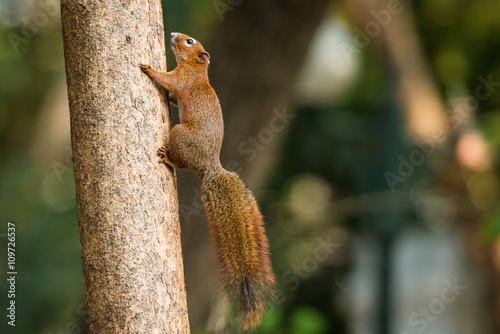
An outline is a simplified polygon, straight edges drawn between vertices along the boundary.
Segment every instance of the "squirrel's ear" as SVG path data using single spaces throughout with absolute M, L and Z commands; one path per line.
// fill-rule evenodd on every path
M 210 60 L 210 56 L 208 52 L 204 51 L 201 51 L 196 57 L 197 61 L 199 61 L 201 63 L 205 63 L 209 64 L 210 63 L 209 58 Z

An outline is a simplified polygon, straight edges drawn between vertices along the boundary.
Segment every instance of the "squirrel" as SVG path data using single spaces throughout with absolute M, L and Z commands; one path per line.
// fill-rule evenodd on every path
M 275 299 L 273 289 L 275 281 L 269 257 L 269 246 L 265 232 L 263 218 L 253 194 L 237 174 L 224 169 L 219 161 L 224 132 L 222 112 L 219 100 L 208 79 L 208 66 L 210 62 L 210 55 L 196 39 L 180 33 L 171 33 L 171 47 L 176 59 L 177 67 L 169 72 L 158 72 L 148 65 L 140 64 L 141 70 L 174 95 L 169 94 L 178 104 L 181 123 L 175 125 L 169 135 L 167 147 L 160 147 L 157 153 L 163 162 L 177 169 L 192 169 L 201 179 L 202 200 L 215 253 L 218 271 L 222 278 L 222 289 L 233 299 L 239 299 L 241 326 L 242 331 L 258 326 L 265 308 L 266 298 Z

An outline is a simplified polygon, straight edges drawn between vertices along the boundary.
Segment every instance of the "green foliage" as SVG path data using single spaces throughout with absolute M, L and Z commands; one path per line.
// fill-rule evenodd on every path
M 277 334 L 283 332 L 283 325 L 285 318 L 284 311 L 283 307 L 277 305 L 273 305 L 271 312 L 269 310 L 264 314 L 261 325 L 259 326 L 258 333 L 265 334 Z
M 479 116 L 478 123 L 480 128 L 485 135 L 489 142 L 492 144 L 498 149 L 500 148 L 500 110 L 486 112 Z
M 66 208 L 64 212 L 55 209 L 41 191 L 44 178 L 52 178 L 53 170 L 44 171 L 29 166 L 36 165 L 33 160 L 21 159 L 3 166 L 0 171 L 0 211 L 5 219 L 16 224 L 16 269 L 18 273 L 16 281 L 16 333 L 28 333 L 39 332 L 45 328 L 57 333 L 62 332 L 68 323 L 74 323 L 83 328 L 84 315 L 81 303 L 83 302 L 83 280 L 81 268 L 78 225 L 75 205 Z M 53 185 L 75 204 L 74 187 L 71 175 L 67 175 L 63 182 Z M 6 238 L 1 238 L 0 243 L 0 263 L 6 269 Z M 6 281 L 2 278 L 0 285 L 1 291 L 7 291 Z M 1 224 L 0 234 L 6 233 L 7 221 Z M 0 328 L 6 326 L 6 322 L 0 322 Z M 8 332 L 6 328 L 1 332 Z
M 309 307 L 297 307 L 292 316 L 291 333 L 296 334 L 320 334 L 327 333 L 328 327 L 328 320 L 319 312 L 313 308 Z
M 482 228 L 482 232 L 484 236 L 488 241 L 492 241 L 500 235 L 500 207 L 493 212 L 485 218 Z

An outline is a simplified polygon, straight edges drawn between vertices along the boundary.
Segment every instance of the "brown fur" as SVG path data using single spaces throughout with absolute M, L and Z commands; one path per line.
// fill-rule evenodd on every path
M 239 305 L 242 316 L 242 330 L 258 326 L 265 307 L 266 297 L 274 297 L 273 287 L 275 282 L 269 258 L 269 248 L 260 211 L 252 193 L 238 175 L 222 168 L 219 158 L 223 135 L 223 119 L 219 101 L 213 89 L 209 84 L 207 70 L 210 57 L 199 42 L 184 34 L 173 34 L 171 42 L 178 66 L 172 71 L 167 73 L 159 72 L 146 65 L 141 65 L 141 69 L 152 78 L 176 95 L 179 106 L 182 110 L 181 123 L 174 126 L 169 136 L 168 148 L 160 148 L 158 152 L 164 162 L 176 168 L 188 168 L 196 172 L 202 179 L 202 198 L 215 251 L 219 272 L 222 277 L 222 286 L 231 297 L 239 299 Z M 195 41 L 189 47 L 185 42 L 189 39 Z

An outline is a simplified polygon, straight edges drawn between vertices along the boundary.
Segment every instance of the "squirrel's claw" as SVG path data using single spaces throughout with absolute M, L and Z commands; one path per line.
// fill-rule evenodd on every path
M 157 154 L 160 158 L 160 161 L 174 168 L 177 168 L 171 161 L 168 156 L 167 152 L 167 148 L 162 146 L 163 147 L 158 148 L 157 150 Z
M 162 160 L 166 158 L 167 154 L 167 148 L 162 146 L 163 147 L 158 148 L 157 150 L 157 154 Z
M 158 148 L 157 150 L 157 154 L 160 158 L 161 162 L 163 162 L 167 164 L 171 165 L 170 159 L 168 157 L 167 152 L 167 148 L 162 146 L 163 147 Z
M 142 64 L 141 62 L 140 67 L 140 68 L 144 73 L 149 74 L 150 69 L 151 71 L 151 67 L 150 65 Z

